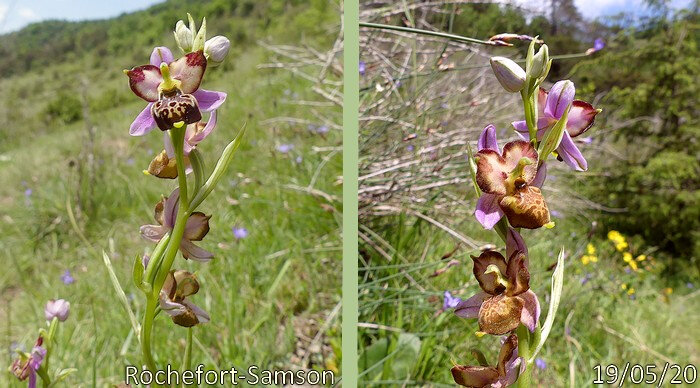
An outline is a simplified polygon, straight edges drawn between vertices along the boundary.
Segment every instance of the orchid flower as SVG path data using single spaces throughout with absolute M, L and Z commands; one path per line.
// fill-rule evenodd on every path
M 187 220 L 183 237 L 179 248 L 184 258 L 204 262 L 211 260 L 214 254 L 194 245 L 191 241 L 200 241 L 205 237 L 209 230 L 209 226 L 208 221 L 211 216 L 207 216 L 201 212 L 195 212 L 191 214 Z M 169 232 L 173 229 L 178 208 L 179 192 L 179 187 L 173 191 L 169 197 L 164 198 L 156 204 L 155 211 L 155 219 L 159 225 L 141 225 L 140 232 L 143 238 L 155 242 L 159 242 L 165 234 Z
M 199 122 L 188 125 L 185 132 L 184 154 L 187 155 L 202 141 L 209 136 L 216 126 L 217 120 L 216 111 L 212 111 L 208 122 Z M 173 159 L 175 155 L 174 149 L 171 138 L 166 133 L 164 136 L 165 150 L 169 158 Z
M 226 98 L 226 93 L 201 89 L 199 87 L 207 65 L 207 61 L 202 51 L 191 52 L 174 61 L 173 53 L 166 47 L 155 47 L 150 58 L 150 64 L 136 67 L 125 72 L 129 78 L 129 84 L 133 92 L 139 97 L 147 101 L 148 105 L 139 114 L 132 123 L 130 127 L 130 136 L 143 136 L 149 132 L 157 126 L 162 130 L 169 130 L 177 121 L 184 121 L 186 125 L 198 122 L 201 118 L 201 111 L 210 112 L 222 105 Z
M 533 332 L 537 326 L 540 313 L 540 306 L 536 295 L 529 287 L 530 276 L 527 266 L 527 258 L 522 251 L 515 251 L 507 262 L 500 253 L 493 251 L 485 251 L 478 257 L 471 256 L 474 261 L 473 273 L 483 291 L 458 304 L 455 309 L 455 315 L 464 318 L 478 318 L 480 331 L 494 335 L 501 335 L 515 330 L 521 323 Z
M 563 115 L 567 108 L 571 105 L 568 115 L 568 119 L 562 139 L 556 151 L 560 159 L 573 169 L 579 171 L 587 171 L 587 162 L 572 139 L 584 133 L 593 125 L 595 117 L 601 110 L 593 107 L 590 103 L 574 99 L 575 93 L 575 86 L 570 80 L 563 80 L 554 84 L 549 92 L 540 87 L 538 95 L 538 111 L 537 134 L 538 141 L 543 138 L 546 132 L 552 128 Z M 526 121 L 517 121 L 512 123 L 513 127 L 524 139 L 529 140 L 529 134 Z
M 533 146 L 527 141 L 519 140 L 510 142 L 505 145 L 501 154 L 496 137 L 496 128 L 492 125 L 488 125 L 483 131 L 478 141 L 476 182 L 483 193 L 478 200 L 475 213 L 477 220 L 487 229 L 491 229 L 505 214 L 512 227 L 522 227 L 532 229 L 538 228 L 550 222 L 549 212 L 539 187 L 544 181 L 546 173 L 546 166 L 537 167 L 538 155 Z
M 63 299 L 53 300 L 53 299 L 48 301 L 45 307 L 45 316 L 46 320 L 50 322 L 54 318 L 58 318 L 59 321 L 64 322 L 68 317 L 70 310 L 70 303 Z
M 199 284 L 194 274 L 183 270 L 170 271 L 167 276 L 160 294 L 160 307 L 164 311 L 172 318 L 173 322 L 181 326 L 188 327 L 207 322 L 211 319 L 206 312 L 185 298 L 195 294 L 199 291 Z
M 499 353 L 497 366 L 479 365 L 481 366 L 455 365 L 451 370 L 452 375 L 456 383 L 463 386 L 475 388 L 501 388 L 511 386 L 518 378 L 519 369 L 523 369 L 524 365 L 521 358 L 518 355 L 518 339 L 516 335 L 510 334 L 503 343 Z
M 11 364 L 10 370 L 21 382 L 28 378 L 28 388 L 36 388 L 36 373 L 44 359 L 48 351 L 42 346 L 43 342 L 43 338 L 39 337 L 34 347 L 29 355 L 23 354 Z

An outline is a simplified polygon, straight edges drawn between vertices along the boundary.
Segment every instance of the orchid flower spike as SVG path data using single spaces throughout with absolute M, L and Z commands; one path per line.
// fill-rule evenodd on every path
M 202 50 L 191 52 L 175 61 L 171 51 L 165 47 L 156 47 L 151 55 L 150 64 L 136 67 L 124 72 L 128 76 L 131 90 L 139 97 L 145 100 L 149 103 L 135 119 L 130 126 L 130 135 L 135 136 L 142 136 L 151 131 L 157 126 L 163 131 L 171 129 L 177 121 L 189 124 L 198 122 L 202 117 L 201 112 L 212 112 L 222 105 L 226 98 L 226 93 L 206 90 L 199 88 L 207 66 L 207 60 Z
M 502 345 L 499 353 L 497 366 L 479 365 L 480 366 L 455 365 L 451 370 L 452 375 L 455 382 L 460 385 L 473 388 L 501 388 L 511 386 L 517 380 L 519 372 L 524 370 L 525 366 L 522 359 L 518 355 L 518 339 L 516 335 L 512 334 L 505 339 Z
M 514 252 L 507 262 L 500 253 L 493 251 L 485 251 L 478 257 L 471 256 L 474 261 L 473 273 L 483 291 L 458 304 L 455 309 L 455 315 L 464 318 L 478 318 L 480 331 L 494 335 L 500 335 L 508 333 L 516 329 L 521 323 L 533 333 L 538 324 L 540 313 L 540 306 L 536 295 L 529 287 L 530 275 L 527 266 L 527 258 L 523 252 L 519 251 Z
M 167 276 L 160 294 L 160 308 L 167 313 L 178 326 L 191 327 L 201 323 L 207 323 L 210 319 L 209 315 L 203 310 L 195 305 L 186 298 L 197 293 L 200 287 L 195 275 L 187 271 L 182 270 L 170 271 Z
M 477 167 L 476 178 L 477 184 L 483 192 L 477 203 L 475 214 L 480 223 L 487 229 L 491 229 L 501 218 L 505 213 L 511 226 L 532 229 L 538 228 L 550 222 L 550 214 L 539 187 L 544 180 L 543 174 L 546 174 L 546 167 L 538 167 L 538 155 L 531 143 L 523 140 L 512 141 L 506 144 L 501 153 L 496 138 L 496 129 L 492 124 L 484 129 L 477 144 L 479 150 L 475 156 Z
M 574 83 L 568 80 L 556 82 L 548 92 L 540 87 L 538 95 L 538 110 L 537 137 L 538 141 L 543 138 L 547 131 L 551 129 L 564 114 L 567 108 L 571 104 L 565 130 L 561 141 L 557 149 L 558 159 L 563 161 L 573 169 L 579 171 L 587 171 L 587 162 L 573 140 L 587 131 L 594 124 L 595 116 L 602 111 L 593 107 L 590 103 L 574 99 L 575 89 Z M 526 121 L 518 121 L 511 123 L 523 139 L 529 140 L 529 133 Z
M 194 244 L 193 241 L 201 241 L 209 231 L 209 220 L 212 216 L 207 216 L 201 212 L 193 212 L 187 220 L 183 237 L 179 249 L 185 259 L 190 259 L 203 262 L 210 261 L 213 257 L 213 253 L 205 250 Z M 173 191 L 169 197 L 164 198 L 156 204 L 154 216 L 159 225 L 145 225 L 141 226 L 140 231 L 142 237 L 153 242 L 159 242 L 165 234 L 171 232 L 175 224 L 178 209 L 179 191 L 179 187 Z

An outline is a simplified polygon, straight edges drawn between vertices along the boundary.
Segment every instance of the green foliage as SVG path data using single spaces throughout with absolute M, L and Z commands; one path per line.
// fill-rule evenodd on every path
M 55 98 L 48 103 L 45 109 L 46 118 L 45 119 L 47 123 L 52 123 L 59 122 L 65 124 L 69 124 L 82 119 L 82 102 L 75 94 L 62 92 L 58 94 Z
M 575 68 L 575 78 L 589 96 L 606 93 L 600 104 L 605 111 L 598 125 L 601 129 L 611 126 L 617 130 L 604 136 L 602 140 L 615 144 L 622 157 L 601 158 L 595 168 L 608 172 L 594 179 L 589 186 L 589 193 L 595 199 L 609 205 L 628 209 L 625 213 L 605 217 L 605 221 L 627 233 L 639 233 L 650 242 L 683 258 L 700 257 L 700 245 L 698 241 L 700 226 L 700 168 L 697 161 L 700 150 L 696 140 L 700 137 L 700 119 L 697 114 L 697 97 L 700 93 L 700 64 L 697 60 L 700 36 L 693 32 L 698 20 L 698 14 L 681 12 L 672 19 L 660 19 L 640 30 L 623 30 L 613 37 L 609 46 L 598 58 L 583 62 Z

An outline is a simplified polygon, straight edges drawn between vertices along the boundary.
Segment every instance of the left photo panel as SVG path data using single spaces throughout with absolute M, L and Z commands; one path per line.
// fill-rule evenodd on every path
M 342 1 L 154 0 L 111 2 L 78 1 L 65 2 L 0 0 L 0 175 L 0 247 L 3 265 L 0 274 L 0 386 L 13 387 L 307 386 L 336 386 L 341 379 L 342 169 L 343 40 Z

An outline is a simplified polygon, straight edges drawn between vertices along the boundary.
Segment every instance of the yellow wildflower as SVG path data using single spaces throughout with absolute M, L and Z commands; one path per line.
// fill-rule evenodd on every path
M 641 262 L 642 261 L 646 260 L 646 256 L 644 255 L 641 255 L 637 256 L 636 260 Z
M 628 246 L 627 242 L 623 241 L 617 242 L 615 246 L 617 250 L 621 252 L 627 248 Z
M 673 293 L 673 289 L 669 287 L 668 287 L 664 289 L 665 294 L 669 295 Z
M 587 251 L 588 255 L 595 255 L 596 251 L 595 245 L 594 247 L 591 243 L 588 243 L 587 246 Z
M 632 262 L 632 257 L 631 253 L 627 252 L 624 252 L 623 255 L 623 260 L 628 263 Z
M 591 256 L 589 256 L 590 261 L 594 263 L 598 261 L 598 260 L 597 256 L 593 255 Z
M 584 255 L 581 257 L 581 261 L 583 265 L 588 265 L 590 261 L 590 257 L 588 255 Z
M 627 288 L 628 287 L 626 283 L 623 283 L 621 286 L 622 290 L 626 290 Z
M 627 294 L 630 295 L 634 294 L 636 292 L 634 288 L 632 287 L 631 287 L 627 290 Z
M 631 261 L 628 263 L 629 265 L 632 269 L 632 270 L 637 271 L 638 269 L 637 263 L 633 261 Z
M 608 232 L 607 236 L 609 240 L 614 241 L 619 241 L 620 239 L 624 239 L 622 235 L 617 231 L 613 230 L 612 230 Z

